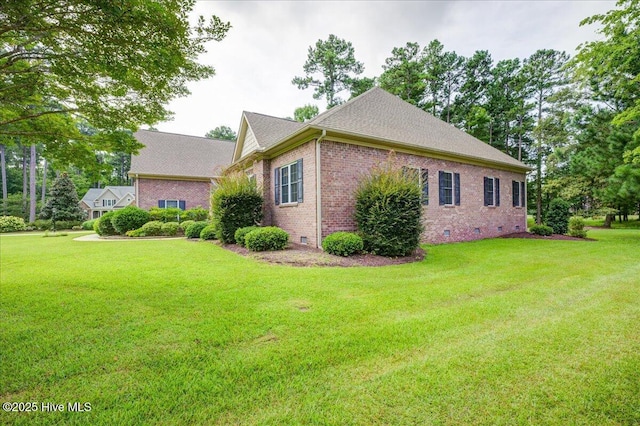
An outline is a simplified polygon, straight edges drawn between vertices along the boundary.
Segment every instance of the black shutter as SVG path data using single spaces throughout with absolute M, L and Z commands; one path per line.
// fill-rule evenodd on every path
M 460 174 L 458 173 L 454 173 L 454 177 L 455 195 L 455 204 L 456 206 L 460 206 Z
M 158 200 L 158 207 L 161 208 L 165 208 L 165 200 Z
M 499 178 L 495 178 L 494 185 L 495 205 L 496 206 L 500 206 L 500 182 Z
M 445 205 L 445 199 L 444 180 L 444 173 L 443 171 L 439 171 L 439 205 Z
M 490 178 L 486 177 L 484 177 L 484 206 L 488 206 L 492 204 L 492 200 L 490 200 L 489 190 L 490 182 Z
M 512 181 L 512 203 L 513 207 L 517 207 L 519 202 L 519 190 L 520 186 L 518 181 Z
M 279 205 L 280 203 L 280 168 L 276 168 L 274 171 L 274 179 L 275 199 L 275 205 Z
M 182 210 L 186 210 L 186 201 L 184 200 L 179 200 L 179 208 Z
M 521 205 L 523 208 L 526 207 L 526 191 L 525 193 L 526 186 L 525 182 L 520 182 L 520 189 Z
M 428 205 L 429 194 L 428 175 L 428 169 L 421 169 L 422 198 L 421 201 L 423 205 Z
M 297 161 L 298 184 L 298 197 L 297 202 L 302 204 L 303 200 L 303 160 L 302 158 Z

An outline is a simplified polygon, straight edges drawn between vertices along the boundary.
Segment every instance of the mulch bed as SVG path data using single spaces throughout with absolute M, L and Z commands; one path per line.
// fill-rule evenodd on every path
M 329 254 L 319 249 L 299 244 L 292 243 L 284 250 L 278 251 L 256 252 L 252 252 L 245 248 L 237 245 L 216 243 L 223 248 L 241 255 L 270 263 L 294 266 L 336 266 L 343 267 L 366 266 L 382 266 L 402 264 L 421 261 L 426 256 L 426 252 L 420 247 L 410 256 L 391 258 L 369 254 L 363 254 L 346 257 L 337 256 Z
M 579 241 L 597 241 L 590 238 L 581 238 L 573 237 L 566 235 L 557 234 L 553 234 L 550 236 L 543 236 L 526 232 L 520 232 L 518 233 L 514 233 L 502 236 L 499 238 L 514 238 L 535 239 L 556 240 Z

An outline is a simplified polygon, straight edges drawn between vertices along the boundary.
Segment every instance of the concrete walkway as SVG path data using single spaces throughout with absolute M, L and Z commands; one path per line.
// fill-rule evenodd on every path
M 103 242 L 107 242 L 138 241 L 163 240 L 172 240 L 183 239 L 183 237 L 175 237 L 167 238 L 169 237 L 155 238 L 148 238 L 144 237 L 136 238 L 102 238 L 97 234 L 93 234 L 85 235 L 80 237 L 74 238 L 74 241 L 84 241 Z

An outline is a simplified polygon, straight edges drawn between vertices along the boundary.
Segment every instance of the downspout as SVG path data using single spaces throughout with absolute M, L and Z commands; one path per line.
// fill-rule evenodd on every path
M 321 188 L 321 156 L 320 158 L 321 151 L 320 144 L 326 136 L 326 129 L 323 129 L 320 137 L 316 139 L 316 165 L 316 202 L 317 244 L 318 248 L 322 249 L 322 211 Z
M 135 174 L 135 193 L 136 207 L 139 207 L 139 183 L 138 174 Z

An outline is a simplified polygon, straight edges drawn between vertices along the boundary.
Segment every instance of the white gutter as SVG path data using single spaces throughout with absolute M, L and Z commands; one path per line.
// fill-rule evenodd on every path
M 321 190 L 321 160 L 320 155 L 321 151 L 320 144 L 326 136 L 326 129 L 322 129 L 322 133 L 320 137 L 316 139 L 316 144 L 315 142 L 316 150 L 316 207 L 317 239 L 317 247 L 322 249 L 322 213 Z
M 139 183 L 138 174 L 135 174 L 135 195 L 136 207 L 139 207 Z

